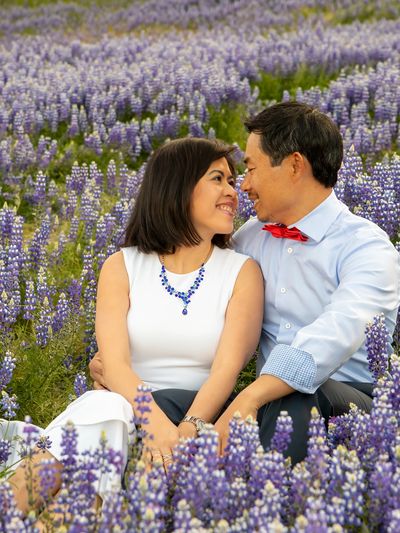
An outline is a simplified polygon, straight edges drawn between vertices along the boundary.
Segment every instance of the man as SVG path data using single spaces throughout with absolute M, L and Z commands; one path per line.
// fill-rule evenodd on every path
M 371 407 L 372 379 L 368 366 L 364 341 L 366 324 L 378 313 L 384 313 L 389 333 L 393 333 L 400 300 L 400 265 L 399 256 L 385 233 L 373 223 L 352 214 L 336 197 L 333 191 L 343 156 L 342 140 L 338 128 L 326 115 L 306 105 L 294 101 L 273 105 L 245 123 L 249 132 L 245 160 L 247 171 L 242 187 L 253 202 L 257 217 L 246 222 L 234 236 L 235 249 L 251 256 L 261 265 L 265 281 L 265 305 L 263 326 L 260 344 L 261 354 L 257 363 L 257 379 L 236 396 L 215 424 L 221 438 L 221 451 L 225 446 L 229 431 L 229 421 L 237 410 L 244 417 L 251 415 L 259 420 L 261 443 L 267 448 L 274 433 L 276 418 L 283 409 L 292 416 L 294 429 L 287 453 L 295 464 L 306 455 L 308 425 L 311 408 L 315 405 L 324 418 L 345 413 L 351 402 L 368 411 Z M 91 365 L 92 376 L 100 381 L 101 367 L 96 358 Z M 161 404 L 165 401 L 160 395 L 156 400 Z
M 273 105 L 245 123 L 249 133 L 245 158 L 247 169 L 242 188 L 253 202 L 257 217 L 246 222 L 234 236 L 235 249 L 251 256 L 261 265 L 265 281 L 265 309 L 256 380 L 240 393 L 216 423 L 224 447 L 227 438 L 229 418 L 238 410 L 244 418 L 248 415 L 258 416 L 262 445 L 267 447 L 274 432 L 276 418 L 283 409 L 293 418 L 294 430 L 288 452 L 294 463 L 303 459 L 306 453 L 308 425 L 311 407 L 316 406 L 325 419 L 346 412 L 351 402 L 366 410 L 371 408 L 372 378 L 368 366 L 364 341 L 366 324 L 378 313 L 384 313 L 386 325 L 391 336 L 394 330 L 400 299 L 400 272 L 399 255 L 384 232 L 374 224 L 349 212 L 348 208 L 337 199 L 333 191 L 343 154 L 342 140 L 337 127 L 325 114 L 297 101 Z

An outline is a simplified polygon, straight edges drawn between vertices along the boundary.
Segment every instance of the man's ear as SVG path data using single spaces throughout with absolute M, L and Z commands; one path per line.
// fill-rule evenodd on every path
M 306 168 L 307 162 L 306 158 L 299 152 L 295 152 L 290 155 L 290 167 L 292 175 L 292 179 L 295 183 L 302 177 Z

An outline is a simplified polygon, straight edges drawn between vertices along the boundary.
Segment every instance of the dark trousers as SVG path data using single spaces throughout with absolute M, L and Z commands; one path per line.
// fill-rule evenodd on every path
M 281 411 L 287 411 L 293 421 L 293 430 L 292 437 L 285 455 L 290 456 L 294 464 L 304 459 L 307 451 L 308 429 L 312 407 L 316 407 L 327 425 L 330 417 L 341 415 L 349 411 L 350 402 L 367 412 L 371 411 L 372 401 L 372 383 L 344 383 L 329 379 L 313 394 L 307 394 L 299 392 L 295 392 L 280 399 L 269 403 L 259 409 L 258 416 L 258 421 L 260 428 L 260 439 L 264 449 L 268 448 L 275 430 L 276 420 Z M 156 402 L 174 424 L 178 425 L 194 400 L 197 391 L 192 391 L 177 389 L 165 389 L 152 393 Z M 235 397 L 233 393 L 224 407 L 224 410 Z

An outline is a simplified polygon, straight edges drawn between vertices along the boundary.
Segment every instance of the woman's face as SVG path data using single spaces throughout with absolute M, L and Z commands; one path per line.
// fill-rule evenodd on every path
M 202 239 L 210 239 L 216 234 L 230 234 L 233 230 L 233 221 L 237 209 L 238 201 L 237 193 L 235 189 L 235 179 L 232 174 L 227 161 L 225 158 L 220 158 L 212 163 L 206 172 L 197 183 L 193 191 L 191 199 L 191 216 L 192 222 L 196 230 Z

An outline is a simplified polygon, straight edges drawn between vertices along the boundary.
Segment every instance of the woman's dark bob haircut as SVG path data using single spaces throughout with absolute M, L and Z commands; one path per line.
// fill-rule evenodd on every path
M 226 158 L 233 177 L 237 176 L 231 154 L 236 149 L 219 141 L 200 138 L 184 138 L 167 142 L 153 152 L 147 163 L 143 179 L 132 214 L 127 226 L 125 241 L 123 246 L 137 246 L 140 251 L 146 253 L 171 254 L 180 246 L 194 246 L 200 243 L 201 239 L 191 221 L 190 206 L 192 193 L 195 186 L 213 162 L 221 158 Z M 230 246 L 230 235 L 215 234 L 211 242 L 221 248 Z

